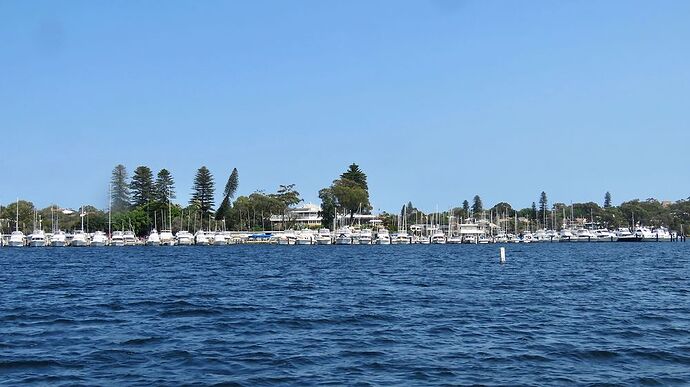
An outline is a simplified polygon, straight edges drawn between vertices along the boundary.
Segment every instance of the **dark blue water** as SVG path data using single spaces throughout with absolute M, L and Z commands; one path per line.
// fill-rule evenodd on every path
M 536 385 L 609 383 L 632 384 L 690 384 L 690 243 L 597 244 L 540 244 L 507 246 L 508 264 L 498 265 L 498 246 L 242 246 L 187 248 L 0 249 L 0 382 L 10 385 L 25 382 L 66 385 L 228 383 L 255 384 L 483 384 Z

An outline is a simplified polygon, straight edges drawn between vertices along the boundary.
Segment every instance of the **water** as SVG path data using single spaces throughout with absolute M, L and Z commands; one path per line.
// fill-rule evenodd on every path
M 507 265 L 498 265 L 498 245 L 394 246 L 242 246 L 187 248 L 0 249 L 0 383 L 12 385 L 22 382 L 59 385 L 237 383 L 246 385 L 267 384 L 480 384 L 539 385 L 609 383 L 632 384 L 690 384 L 690 296 L 688 289 L 690 243 L 507 245 Z

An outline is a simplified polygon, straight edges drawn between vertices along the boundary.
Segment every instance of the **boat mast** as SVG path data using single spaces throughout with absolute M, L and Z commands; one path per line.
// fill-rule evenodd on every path
M 19 231 L 18 224 L 18 216 L 19 212 L 18 210 L 19 200 L 17 197 L 16 206 L 16 222 L 15 231 Z
M 109 203 L 108 222 L 108 235 L 110 238 L 111 234 L 111 228 L 112 219 L 111 215 L 112 209 L 112 184 L 113 183 L 109 184 Z

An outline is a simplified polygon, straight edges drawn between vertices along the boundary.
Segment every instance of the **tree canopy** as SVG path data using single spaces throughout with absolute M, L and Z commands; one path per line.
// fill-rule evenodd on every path
M 354 163 L 349 166 L 347 171 L 340 175 L 341 179 L 346 179 L 351 181 L 355 183 L 361 187 L 368 192 L 367 176 L 360 168 L 357 164 Z

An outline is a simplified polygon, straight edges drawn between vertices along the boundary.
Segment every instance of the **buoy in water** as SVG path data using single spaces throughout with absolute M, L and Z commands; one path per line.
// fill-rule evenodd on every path
M 505 264 L 506 260 L 505 255 L 505 247 L 500 247 L 500 258 L 499 262 L 502 264 Z

